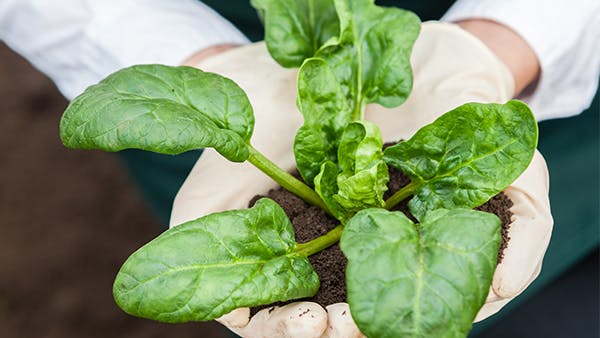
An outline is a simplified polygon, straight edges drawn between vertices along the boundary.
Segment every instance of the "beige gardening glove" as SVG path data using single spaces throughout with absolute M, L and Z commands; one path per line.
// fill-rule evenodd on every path
M 389 110 L 376 105 L 367 108 L 367 118 L 381 126 L 384 141 L 407 139 L 418 129 L 443 113 L 467 102 L 505 102 L 513 96 L 513 82 L 511 74 L 489 49 L 476 38 L 454 25 L 433 22 L 423 24 L 421 34 L 414 47 L 411 61 L 414 73 L 413 91 L 404 106 Z M 201 62 L 197 67 L 229 77 L 238 83 L 246 92 L 254 108 L 256 121 L 252 144 L 283 169 L 292 170 L 295 166 L 292 148 L 295 133 L 302 123 L 302 118 L 295 105 L 296 93 L 296 70 L 283 69 L 272 60 L 263 42 L 234 49 Z M 548 178 L 546 166 L 542 157 L 537 152 L 531 165 L 506 191 L 515 204 L 511 209 L 514 214 L 509 234 L 511 238 L 502 263 L 498 265 L 487 301 L 475 320 L 480 320 L 494 313 L 525 289 L 539 273 L 543 256 L 549 241 L 552 225 L 548 196 Z M 174 226 L 213 212 L 247 207 L 248 202 L 255 194 L 264 194 L 276 185 L 271 179 L 248 163 L 231 163 L 211 149 L 206 149 L 192 170 L 175 199 L 170 225 Z M 348 305 L 344 303 L 333 304 L 324 309 L 316 303 L 297 302 L 273 310 L 265 309 L 250 318 L 248 308 L 238 309 L 220 318 L 220 322 L 242 337 L 363 337 L 350 316 Z

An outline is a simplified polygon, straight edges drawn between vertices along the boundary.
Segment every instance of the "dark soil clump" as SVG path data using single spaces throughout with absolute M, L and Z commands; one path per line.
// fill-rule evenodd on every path
M 505 193 L 500 193 L 492 198 L 486 203 L 481 206 L 475 209 L 478 210 L 493 213 L 497 215 L 500 219 L 502 224 L 501 232 L 502 240 L 498 253 L 498 264 L 501 262 L 504 256 L 504 250 L 507 246 L 510 239 L 508 235 L 508 229 L 509 231 L 512 215 L 510 209 L 513 205 L 513 203 Z
M 281 188 L 270 190 L 266 196 L 274 200 L 281 206 L 291 220 L 295 232 L 296 242 L 301 243 L 307 242 L 324 234 L 335 227 L 339 222 L 325 213 L 320 208 L 310 205 L 286 190 Z M 346 302 L 346 295 L 345 272 L 347 261 L 340 249 L 338 243 L 308 258 L 319 276 L 321 283 L 320 288 L 316 295 L 310 298 L 298 299 L 292 301 L 309 301 L 318 303 L 324 307 L 331 304 L 342 302 Z M 503 193 L 500 193 L 481 206 L 475 209 L 496 214 L 502 222 L 502 242 L 498 254 L 498 263 L 503 259 L 503 251 L 506 247 L 509 239 L 508 232 L 512 215 L 509 209 L 512 205 L 512 201 Z M 390 180 L 385 198 L 389 197 L 395 192 L 410 182 L 409 178 L 399 170 L 390 167 Z M 408 201 L 403 201 L 392 210 L 403 211 L 411 220 L 416 221 L 408 211 Z M 252 308 L 251 315 L 253 315 L 262 309 L 276 305 L 280 306 L 292 302 L 291 301 Z M 250 208 L 259 199 L 264 196 L 257 195 L 249 203 Z

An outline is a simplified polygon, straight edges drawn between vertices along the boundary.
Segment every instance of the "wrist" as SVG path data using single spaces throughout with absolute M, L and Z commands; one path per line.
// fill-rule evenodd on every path
M 511 29 L 506 26 L 494 21 L 483 19 L 467 19 L 456 22 L 461 28 L 472 34 L 483 42 L 507 67 L 513 76 L 515 84 L 514 97 L 520 93 L 529 85 L 535 82 L 538 78 L 540 74 L 540 65 L 537 57 L 533 50 L 523 38 Z

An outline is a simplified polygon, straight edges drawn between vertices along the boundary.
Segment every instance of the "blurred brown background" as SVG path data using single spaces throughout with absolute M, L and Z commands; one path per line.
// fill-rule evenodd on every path
M 115 155 L 100 152 L 67 150 L 61 145 L 58 134 L 59 119 L 66 103 L 52 83 L 4 45 L 0 44 L 0 173 L 0 337 L 12 338 L 125 337 L 228 337 L 217 324 L 164 325 L 131 317 L 121 312 L 113 302 L 111 291 L 113 279 L 120 266 L 129 254 L 159 233 L 161 229 L 129 181 L 126 173 Z

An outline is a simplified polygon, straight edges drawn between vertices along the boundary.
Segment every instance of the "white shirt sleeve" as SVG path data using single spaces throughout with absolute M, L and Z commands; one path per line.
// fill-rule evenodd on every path
M 0 0 L 0 39 L 31 62 L 36 67 L 52 79 L 66 98 L 72 99 L 90 85 L 96 83 L 114 71 L 135 64 L 154 63 L 177 65 L 196 52 L 212 45 L 228 43 L 237 44 L 248 43 L 248 39 L 226 20 L 205 5 L 194 0 Z
M 580 113 L 589 106 L 597 90 L 600 73 L 600 1 L 595 0 L 458 0 L 441 19 L 445 21 L 457 21 L 470 18 L 480 18 L 493 20 L 503 24 L 515 31 L 529 44 L 537 56 L 541 66 L 541 76 L 535 88 L 519 97 L 529 104 L 538 120 L 564 117 Z

